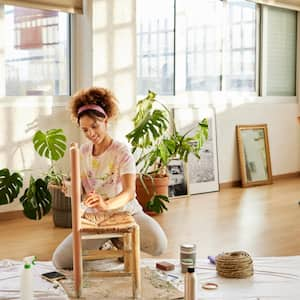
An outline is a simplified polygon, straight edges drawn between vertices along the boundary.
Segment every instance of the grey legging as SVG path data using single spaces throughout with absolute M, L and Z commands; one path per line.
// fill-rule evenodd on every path
M 133 214 L 134 219 L 140 227 L 140 233 L 141 249 L 142 251 L 154 256 L 158 256 L 164 252 L 167 246 L 167 240 L 166 236 L 164 232 L 158 223 L 152 218 L 147 215 L 142 211 Z M 72 268 L 73 261 L 72 252 L 72 241 L 73 243 L 72 233 L 66 237 L 56 249 L 54 252 L 52 259 L 54 265 L 57 268 L 67 269 Z M 82 240 L 82 248 L 86 250 L 98 249 L 107 241 L 102 239 L 96 240 Z

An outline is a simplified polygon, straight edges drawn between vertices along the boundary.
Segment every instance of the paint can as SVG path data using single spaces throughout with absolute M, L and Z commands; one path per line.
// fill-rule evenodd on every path
M 186 274 L 188 267 L 195 267 L 196 261 L 196 244 L 182 244 L 180 247 L 180 254 L 181 272 Z

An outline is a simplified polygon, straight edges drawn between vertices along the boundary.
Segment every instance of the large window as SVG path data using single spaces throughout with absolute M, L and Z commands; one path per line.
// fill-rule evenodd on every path
M 256 42 L 257 38 L 256 33 L 256 13 L 255 4 L 242 0 L 228 0 L 225 20 L 226 28 L 224 36 L 224 49 L 223 86 L 223 90 L 234 90 L 255 92 L 256 88 Z
M 182 19 L 180 24 L 183 28 L 177 27 L 176 29 L 180 30 L 184 33 L 176 36 L 179 40 L 179 44 L 186 46 L 181 50 L 185 56 L 185 65 L 181 64 L 180 72 L 186 73 L 185 84 L 185 90 L 201 90 L 212 91 L 221 89 L 222 59 L 222 9 L 223 5 L 222 2 L 213 0 L 202 1 L 200 10 L 199 8 L 199 1 L 189 0 L 179 0 L 177 8 L 177 17 Z
M 163 95 L 168 94 L 173 94 L 174 88 L 174 0 L 152 0 L 150 1 L 137 1 L 137 49 L 138 56 L 137 60 L 138 94 L 145 94 L 149 89 Z
M 0 62 L 4 64 L 3 80 L 6 84 L 1 86 L 1 94 L 8 96 L 41 95 L 68 95 L 70 91 L 70 70 L 69 47 L 69 14 L 55 11 L 32 9 L 6 5 L 0 7 L 4 12 L 4 35 L 2 38 L 4 41 L 4 56 Z
M 137 0 L 138 7 L 137 14 L 137 40 L 138 44 L 137 55 L 138 72 L 137 77 L 138 94 L 145 94 L 149 88 L 162 95 L 172 95 L 185 91 L 233 91 L 248 92 L 264 96 L 295 96 L 296 76 L 296 55 L 297 13 L 289 10 L 260 5 L 244 0 L 177 0 L 159 1 Z

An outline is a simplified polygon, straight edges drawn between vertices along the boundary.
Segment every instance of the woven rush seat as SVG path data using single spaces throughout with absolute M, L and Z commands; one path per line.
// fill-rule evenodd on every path
M 132 228 L 137 225 L 133 217 L 127 212 L 116 212 L 114 213 L 104 213 L 100 216 L 92 214 L 85 214 L 83 219 L 81 217 L 81 227 L 79 231 L 89 233 L 108 233 L 106 232 L 113 233 L 123 233 L 132 231 Z

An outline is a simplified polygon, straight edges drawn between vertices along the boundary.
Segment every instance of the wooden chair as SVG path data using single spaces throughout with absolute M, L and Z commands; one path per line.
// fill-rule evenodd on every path
M 108 217 L 98 225 L 93 224 L 85 219 L 81 219 L 81 240 L 94 239 L 107 239 L 118 238 L 123 240 L 123 249 L 97 250 L 82 250 L 82 261 L 88 261 L 102 259 L 107 259 L 123 257 L 124 259 L 124 269 L 119 271 L 100 271 L 85 272 L 87 275 L 108 277 L 119 276 L 132 276 L 132 293 L 134 298 L 139 298 L 141 290 L 140 257 L 140 244 L 139 227 L 132 216 L 126 212 L 113 213 L 110 217 Z
M 118 257 L 124 257 L 124 270 L 111 272 L 110 271 L 102 272 L 87 272 L 90 274 L 102 276 L 132 276 L 132 290 L 134 298 L 140 298 L 141 292 L 140 254 L 140 242 L 139 227 L 132 216 L 126 212 L 120 212 L 106 215 L 102 215 L 102 220 L 96 219 L 92 220 L 82 219 L 80 212 L 81 188 L 79 150 L 77 143 L 72 143 L 70 147 L 71 180 L 72 216 L 73 250 L 73 275 L 75 291 L 75 297 L 80 298 L 82 293 L 83 260 L 94 260 Z M 123 238 L 123 249 L 113 250 L 92 250 L 82 251 L 81 243 L 82 239 L 100 239 Z

